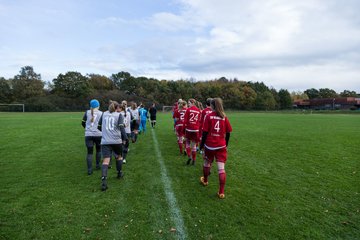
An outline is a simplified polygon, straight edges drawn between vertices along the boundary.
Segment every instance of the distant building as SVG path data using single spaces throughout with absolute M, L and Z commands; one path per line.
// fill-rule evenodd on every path
M 360 109 L 360 98 L 350 97 L 344 97 L 340 98 L 325 98 L 307 99 L 303 99 L 295 100 L 293 104 L 294 108 L 303 109 L 325 110 L 329 110 L 340 109 L 344 110 L 353 109 Z

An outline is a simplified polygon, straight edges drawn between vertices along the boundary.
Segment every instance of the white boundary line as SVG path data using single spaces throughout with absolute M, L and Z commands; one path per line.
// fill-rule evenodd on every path
M 163 184 L 166 196 L 170 209 L 172 219 L 175 224 L 176 232 L 180 240 L 181 239 L 186 239 L 186 233 L 182 216 L 179 208 L 177 205 L 177 201 L 171 186 L 171 181 L 169 177 L 168 176 L 166 166 L 165 166 L 163 158 L 161 154 L 156 136 L 155 131 L 151 131 L 154 144 L 155 144 L 155 149 L 157 156 L 158 161 L 160 165 L 161 171 L 161 177 Z

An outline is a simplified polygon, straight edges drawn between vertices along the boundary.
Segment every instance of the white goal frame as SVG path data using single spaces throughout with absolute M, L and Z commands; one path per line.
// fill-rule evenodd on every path
M 166 112 L 165 108 L 166 109 L 169 109 L 170 107 L 170 112 L 173 108 L 173 106 L 163 106 L 162 108 L 162 112 Z
M 0 103 L 0 106 L 22 106 L 22 112 L 25 112 L 25 104 L 4 104 Z

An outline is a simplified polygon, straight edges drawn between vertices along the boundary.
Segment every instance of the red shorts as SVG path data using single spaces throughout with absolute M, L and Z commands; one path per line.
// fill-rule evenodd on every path
M 176 126 L 176 133 L 178 137 L 183 137 L 185 135 L 184 132 L 184 126 Z
M 185 134 L 186 139 L 192 141 L 192 142 L 196 142 L 197 144 L 198 140 L 198 132 L 192 132 L 186 131 Z
M 214 150 L 210 150 L 205 147 L 204 146 L 205 152 L 204 150 L 205 155 L 205 159 L 206 158 L 208 162 L 212 163 L 215 157 L 216 161 L 217 162 L 221 162 L 225 163 L 227 159 L 227 148 L 225 147 L 220 149 Z

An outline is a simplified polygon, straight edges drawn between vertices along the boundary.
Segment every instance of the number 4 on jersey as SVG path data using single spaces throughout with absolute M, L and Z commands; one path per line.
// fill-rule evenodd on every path
M 218 133 L 220 130 L 220 121 L 217 121 L 215 124 L 214 128 Z

